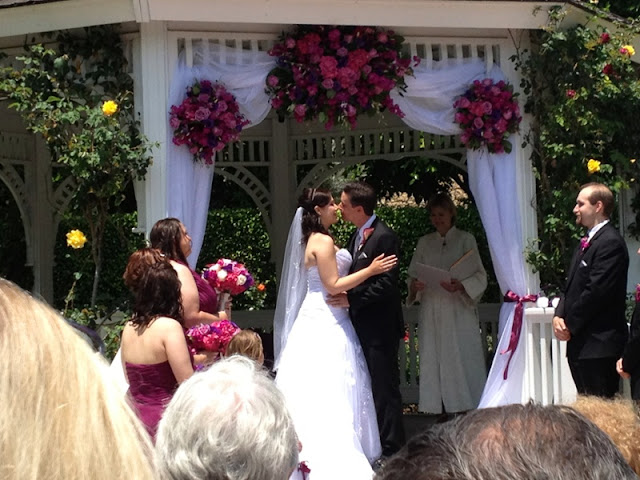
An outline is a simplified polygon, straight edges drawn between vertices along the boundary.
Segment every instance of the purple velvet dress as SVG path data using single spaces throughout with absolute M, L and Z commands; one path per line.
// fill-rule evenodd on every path
M 139 364 L 125 363 L 129 384 L 129 393 L 134 409 L 146 428 L 151 437 L 155 440 L 158 423 L 166 406 L 169 402 L 178 386 L 178 383 L 173 373 L 169 361 L 155 364 Z

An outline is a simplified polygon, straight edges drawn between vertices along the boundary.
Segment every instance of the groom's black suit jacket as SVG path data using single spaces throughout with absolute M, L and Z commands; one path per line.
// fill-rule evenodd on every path
M 371 277 L 347 293 L 350 305 L 350 316 L 359 339 L 369 368 L 383 456 L 392 456 L 403 446 L 405 439 L 402 415 L 402 399 L 399 388 L 400 379 L 399 375 L 398 356 L 399 341 L 404 333 L 404 327 L 398 281 L 399 268 L 397 265 L 388 272 Z M 399 253 L 399 244 L 397 236 L 381 221 L 376 218 L 372 224 L 373 231 L 361 248 L 356 249 L 350 270 L 350 273 L 366 268 L 379 254 L 391 255 Z M 356 232 L 351 238 L 347 248 L 354 253 Z
M 627 272 L 629 263 L 628 251 L 625 242 L 613 225 L 609 222 L 595 233 L 588 247 L 582 252 L 579 245 L 573 256 L 565 289 L 554 315 L 562 317 L 571 334 L 567 347 L 567 357 L 571 360 L 579 360 L 620 357 L 628 335 L 628 330 L 625 316 Z
M 348 292 L 351 319 L 362 344 L 370 345 L 397 344 L 399 339 L 404 335 L 404 325 L 402 313 L 400 292 L 398 286 L 399 265 L 397 265 L 388 272 L 368 278 L 362 283 Z M 369 265 L 378 256 L 383 253 L 387 255 L 399 255 L 399 243 L 397 235 L 376 217 L 372 225 L 374 230 L 362 246 L 355 252 L 349 274 L 361 270 Z M 350 252 L 354 251 L 355 239 L 357 232 L 352 235 L 347 247 Z

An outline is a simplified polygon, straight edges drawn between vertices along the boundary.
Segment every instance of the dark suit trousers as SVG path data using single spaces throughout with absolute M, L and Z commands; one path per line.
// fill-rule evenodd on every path
M 578 394 L 594 395 L 607 398 L 612 398 L 619 390 L 619 384 L 620 378 L 616 370 L 616 357 L 608 358 L 584 359 L 570 360 L 568 361 L 570 368 L 577 390 Z
M 380 434 L 383 456 L 390 456 L 397 452 L 405 444 L 405 436 L 402 412 L 402 400 L 399 388 L 398 341 L 388 345 L 362 345 L 363 350 L 371 377 L 372 389 Z

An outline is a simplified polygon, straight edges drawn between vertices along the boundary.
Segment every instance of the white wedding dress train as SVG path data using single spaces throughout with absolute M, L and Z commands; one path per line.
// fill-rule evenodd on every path
M 308 480 L 370 480 L 373 475 L 371 464 L 381 455 L 381 449 L 375 409 L 367 366 L 359 341 L 349 317 L 347 309 L 330 307 L 325 300 L 327 293 L 322 284 L 316 266 L 308 269 L 308 290 L 290 334 L 281 358 L 276 378 L 276 384 L 283 393 L 302 446 L 300 460 L 305 461 L 310 469 Z M 340 275 L 347 274 L 351 262 L 351 255 L 346 249 L 337 251 L 336 258 Z M 297 471 L 293 473 L 292 479 L 302 478 Z

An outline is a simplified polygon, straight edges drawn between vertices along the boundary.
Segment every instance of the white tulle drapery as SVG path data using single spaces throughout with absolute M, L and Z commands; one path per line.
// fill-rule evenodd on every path
M 467 151 L 467 163 L 470 185 L 486 232 L 496 276 L 503 294 L 510 290 L 520 296 L 527 294 L 521 223 L 517 190 L 515 149 L 512 153 L 492 154 L 484 149 Z M 505 79 L 497 65 L 488 73 L 484 63 L 478 60 L 438 62 L 431 70 L 421 65 L 414 69 L 415 77 L 407 77 L 407 91 L 402 97 L 397 91 L 392 94 L 394 100 L 405 114 L 404 122 L 415 129 L 431 133 L 447 135 L 460 134 L 460 128 L 454 121 L 455 110 L 453 104 L 456 98 L 467 90 L 473 81 L 489 77 L 496 81 Z M 508 333 L 499 335 L 499 343 L 480 404 L 481 408 L 522 402 L 522 386 L 525 364 L 525 355 L 522 335 L 509 363 L 508 377 L 504 379 L 504 373 L 510 354 L 505 352 L 508 347 L 514 320 L 515 303 L 504 303 L 500 311 L 499 330 Z M 512 145 L 518 139 L 511 138 Z
M 519 296 L 527 294 L 518 196 L 516 189 L 516 153 L 490 154 L 485 148 L 475 151 L 468 150 L 467 161 L 470 182 L 487 236 L 496 275 L 503 294 L 510 290 Z M 495 66 L 488 73 L 485 63 L 478 59 L 438 61 L 429 66 L 422 64 L 414 68 L 414 77 L 406 77 L 407 91 L 402 95 L 396 91 L 390 93 L 405 115 L 404 122 L 414 129 L 434 134 L 451 135 L 462 133 L 459 127 L 454 121 L 455 110 L 453 104 L 456 98 L 467 90 L 473 81 L 489 77 L 496 81 L 504 79 L 499 67 Z M 182 55 L 171 83 L 170 104 L 177 104 L 182 101 L 186 87 L 197 79 L 220 80 L 237 99 L 241 110 L 254 125 L 265 118 L 270 108 L 268 98 L 264 90 L 266 76 L 275 65 L 275 61 L 265 53 L 233 50 L 218 46 L 207 45 L 196 51 L 194 66 L 187 66 Z M 190 231 L 193 241 L 193 251 L 189 261 L 194 265 L 204 238 L 213 169 L 193 162 L 187 148 L 174 146 L 169 135 L 169 214 L 181 218 Z M 482 407 L 522 402 L 522 386 L 525 359 L 522 336 L 509 364 L 509 374 L 506 380 L 503 374 L 509 355 L 500 353 L 508 347 L 510 334 L 500 336 L 498 348 L 481 401 Z M 504 303 L 500 313 L 500 330 L 510 333 L 513 324 L 515 303 Z
M 235 96 L 241 112 L 251 123 L 244 128 L 259 124 L 268 115 L 270 108 L 269 100 L 265 90 L 265 82 L 267 74 L 274 66 L 274 60 L 265 52 L 254 52 L 228 48 L 214 44 L 204 43 L 193 47 L 193 65 L 187 65 L 184 51 L 179 57 L 178 64 L 170 82 L 169 105 L 179 105 L 185 97 L 187 87 L 191 85 L 197 80 L 207 80 L 224 84 L 228 91 Z M 195 162 L 185 146 L 177 146 L 172 143 L 173 130 L 169 128 L 167 139 L 167 180 L 168 214 L 181 220 L 187 228 L 192 239 L 192 252 L 188 259 L 192 269 L 195 265 L 204 239 L 214 167 Z

